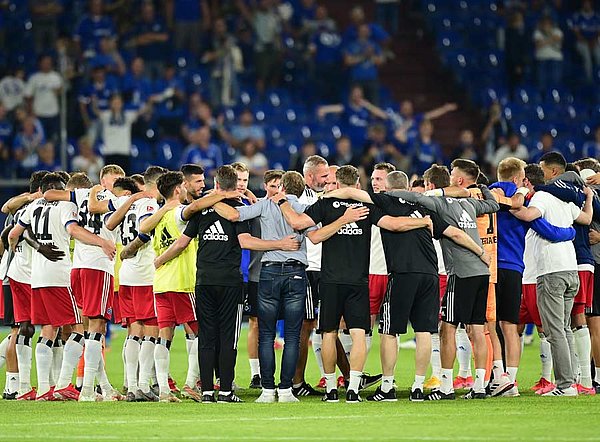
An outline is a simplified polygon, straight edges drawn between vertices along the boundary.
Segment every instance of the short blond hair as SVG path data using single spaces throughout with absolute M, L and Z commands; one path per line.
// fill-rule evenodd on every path
M 125 172 L 121 166 L 114 164 L 108 164 L 110 165 L 105 165 L 101 170 L 100 175 L 100 179 L 107 175 L 113 175 L 126 176 Z
M 239 162 L 235 162 L 231 164 L 231 167 L 237 172 L 248 172 L 249 174 L 249 169 L 247 165 L 245 163 Z
M 509 157 L 504 159 L 499 163 L 497 171 L 498 181 L 510 181 L 514 177 L 522 170 L 524 171 L 526 164 L 524 161 L 515 157 Z

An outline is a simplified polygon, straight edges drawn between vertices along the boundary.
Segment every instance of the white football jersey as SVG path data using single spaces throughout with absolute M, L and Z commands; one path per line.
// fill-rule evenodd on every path
M 116 242 L 118 232 L 107 230 L 104 220 L 106 215 L 96 214 L 90 214 L 88 209 L 90 189 L 76 189 L 71 192 L 71 201 L 78 207 L 79 225 L 92 233 L 112 242 Z M 100 247 L 88 245 L 76 239 L 73 257 L 73 268 L 80 268 L 100 270 L 108 273 L 114 276 L 114 260 L 112 260 L 104 253 Z M 107 199 L 115 200 L 116 199 L 112 193 L 107 190 L 104 190 L 97 195 L 99 201 Z
M 371 228 L 370 259 L 369 270 L 369 274 L 376 275 L 388 275 L 384 251 L 381 236 L 381 232 L 379 227 L 372 225 Z
M 19 223 L 25 227 L 30 225 L 38 241 L 43 244 L 53 244 L 66 255 L 61 260 L 54 262 L 48 260 L 39 253 L 32 253 L 31 278 L 31 288 L 50 287 L 70 287 L 70 273 L 71 269 L 70 250 L 70 236 L 66 228 L 70 223 L 77 223 L 78 218 L 76 205 L 71 202 L 61 201 L 49 202 L 41 198 L 33 201 L 21 217 Z
M 307 271 L 320 271 L 321 269 L 322 243 L 314 244 L 310 241 L 306 241 L 307 255 L 308 264 Z M 299 197 L 298 202 L 302 204 L 311 205 L 318 201 L 318 193 L 306 186 L 301 196 Z
M 7 276 L 15 281 L 25 284 L 30 284 L 31 280 L 31 270 L 33 249 L 31 247 L 24 239 L 17 246 L 14 256 L 9 266 Z M 19 220 L 25 212 L 29 204 L 27 204 L 19 209 L 15 214 L 14 221 L 15 225 Z
M 147 241 L 138 251 L 135 257 L 123 261 L 119 274 L 119 279 L 120 285 L 131 286 L 152 286 L 153 284 L 155 270 L 154 265 L 155 253 L 151 241 Z M 143 198 L 133 203 L 130 208 L 121 224 L 121 240 L 124 247 L 125 247 L 138 236 L 140 223 L 144 218 L 153 214 L 158 208 L 158 202 L 153 198 Z M 113 204 L 117 209 L 127 199 L 119 198 Z
M 537 280 L 538 273 L 537 262 L 538 257 L 535 256 L 534 237 L 537 234 L 531 229 L 529 229 L 526 234 L 525 241 L 525 246 L 523 258 L 524 262 L 524 270 L 522 278 L 522 284 L 536 284 Z

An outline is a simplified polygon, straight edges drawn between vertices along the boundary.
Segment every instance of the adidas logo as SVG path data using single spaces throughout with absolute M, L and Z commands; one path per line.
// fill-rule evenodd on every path
M 337 234 L 342 235 L 362 235 L 363 231 L 355 222 L 351 222 L 351 223 L 344 225 L 337 233 Z
M 476 224 L 470 216 L 465 210 L 463 210 L 458 223 L 459 227 L 463 229 L 473 229 L 478 228 Z
M 205 232 L 202 239 L 208 241 L 228 241 L 229 237 L 225 233 L 221 224 L 219 220 L 218 220 L 210 226 Z

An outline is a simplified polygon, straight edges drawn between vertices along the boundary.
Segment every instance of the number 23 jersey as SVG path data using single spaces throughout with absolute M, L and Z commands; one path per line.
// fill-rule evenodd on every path
M 42 198 L 33 201 L 18 221 L 24 227 L 31 226 L 34 234 L 41 244 L 53 244 L 66 255 L 61 260 L 54 262 L 48 260 L 39 253 L 33 252 L 32 259 L 31 288 L 47 287 L 69 287 L 71 266 L 69 247 L 70 243 L 70 236 L 67 230 L 69 224 L 78 222 L 77 206 L 73 202 L 61 201 L 49 202 Z

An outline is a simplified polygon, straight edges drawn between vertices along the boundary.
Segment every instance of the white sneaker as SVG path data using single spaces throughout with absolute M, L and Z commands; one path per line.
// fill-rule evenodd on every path
M 517 386 L 515 385 L 509 390 L 505 392 L 500 396 L 504 397 L 519 397 L 520 395 L 519 391 Z
M 278 389 L 278 402 L 283 403 L 292 403 L 299 402 L 299 399 L 294 396 L 291 388 L 286 388 L 288 389 Z
M 491 396 L 494 397 L 502 395 L 505 392 L 513 388 L 514 387 L 514 383 L 510 381 L 509 376 L 505 373 L 498 379 L 493 381 L 490 387 Z
M 274 403 L 276 402 L 275 391 L 274 389 L 265 389 L 263 388 L 261 395 L 257 398 L 255 402 L 258 403 Z
M 117 390 L 111 387 L 111 388 L 106 391 L 103 390 L 102 393 L 103 401 L 122 401 L 124 398 Z
M 578 392 L 576 388 L 572 386 L 565 389 L 556 388 L 548 392 L 543 394 L 542 396 L 551 397 L 563 396 L 570 397 L 574 397 L 578 396 Z
M 99 398 L 97 397 L 101 395 L 98 395 L 94 390 L 87 392 L 84 390 L 82 390 L 79 396 L 78 401 L 81 402 L 97 402 Z

